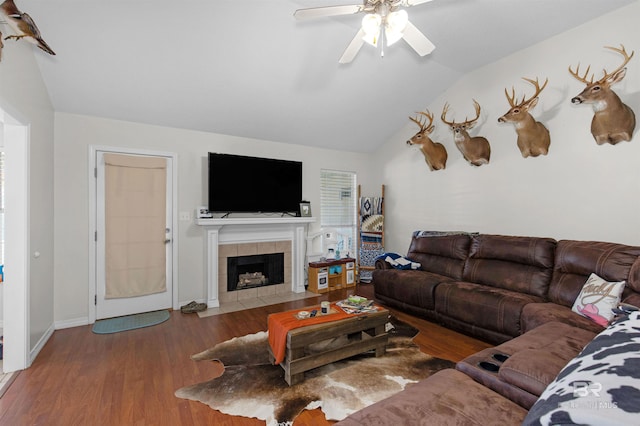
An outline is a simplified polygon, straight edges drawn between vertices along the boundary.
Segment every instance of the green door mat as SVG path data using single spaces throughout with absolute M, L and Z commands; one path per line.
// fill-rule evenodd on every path
M 138 314 L 101 320 L 95 322 L 92 331 L 97 334 L 107 334 L 114 333 L 141 328 L 156 325 L 168 320 L 170 316 L 169 312 L 166 309 L 161 311 L 157 311 Z

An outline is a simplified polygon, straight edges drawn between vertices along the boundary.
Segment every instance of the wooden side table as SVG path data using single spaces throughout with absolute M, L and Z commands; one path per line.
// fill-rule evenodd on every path
M 321 262 L 310 262 L 308 272 L 308 290 L 317 293 L 322 293 L 341 288 L 355 287 L 355 259 L 351 258 L 344 258 L 344 259 L 320 261 Z

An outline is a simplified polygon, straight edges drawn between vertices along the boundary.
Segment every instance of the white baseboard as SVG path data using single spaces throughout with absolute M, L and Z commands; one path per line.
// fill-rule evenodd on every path
M 42 337 L 39 340 L 33 349 L 31 350 L 30 354 L 29 367 L 35 359 L 46 343 L 52 335 L 55 329 L 52 323 L 46 331 Z
M 57 321 L 55 323 L 55 328 L 56 330 L 69 328 L 81 326 L 89 325 L 89 322 L 88 317 L 83 317 L 79 318 L 67 320 Z

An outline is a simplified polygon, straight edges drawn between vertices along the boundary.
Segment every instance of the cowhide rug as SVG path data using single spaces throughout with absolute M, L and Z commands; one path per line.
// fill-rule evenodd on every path
M 202 402 L 223 413 L 266 420 L 267 425 L 291 425 L 296 416 L 305 409 L 321 408 L 328 420 L 340 420 L 352 413 L 398 392 L 410 384 L 426 378 L 437 371 L 455 366 L 453 362 L 432 357 L 421 352 L 411 339 L 418 331 L 409 326 L 396 322 L 390 333 L 389 342 L 385 356 L 376 358 L 372 352 L 305 372 L 305 381 L 289 387 L 284 379 L 284 370 L 279 366 L 271 365 L 268 358 L 267 331 L 231 339 L 201 353 L 191 356 L 195 360 L 209 360 L 221 362 L 226 369 L 222 375 L 209 381 L 179 389 L 174 394 L 179 397 Z M 336 339 L 319 343 L 312 350 L 320 350 L 328 346 L 341 345 L 346 342 Z

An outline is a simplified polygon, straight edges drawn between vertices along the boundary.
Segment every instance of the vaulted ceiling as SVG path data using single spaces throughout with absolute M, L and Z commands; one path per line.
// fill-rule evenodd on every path
M 52 57 L 36 49 L 37 60 L 56 111 L 90 115 L 122 120 L 349 151 L 372 152 L 407 123 L 407 115 L 421 109 L 465 73 L 637 0 L 437 0 L 408 9 L 410 21 L 437 46 L 433 54 L 420 58 L 404 41 L 385 49 L 383 58 L 375 48 L 365 45 L 351 64 L 338 64 L 338 60 L 360 26 L 362 15 L 332 17 L 300 22 L 292 17 L 297 8 L 359 3 L 347 0 L 136 0 L 15 0 L 21 10 L 30 14 L 57 55 Z M 11 40 L 7 40 L 3 61 L 11 61 Z

